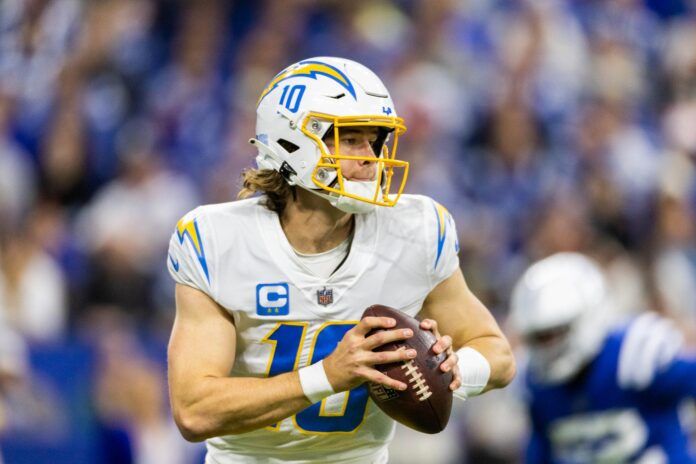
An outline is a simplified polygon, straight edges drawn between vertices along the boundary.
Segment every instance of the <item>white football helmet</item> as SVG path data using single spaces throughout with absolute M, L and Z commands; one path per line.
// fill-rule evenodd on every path
M 609 315 L 607 292 L 604 275 L 598 265 L 584 255 L 566 252 L 556 254 L 536 262 L 527 269 L 517 283 L 512 294 L 510 320 L 513 327 L 524 339 L 529 350 L 529 365 L 536 379 L 546 383 L 560 383 L 569 379 L 581 370 L 599 351 L 607 334 Z
M 249 141 L 258 148 L 257 163 L 259 169 L 272 169 L 278 171 L 290 185 L 297 185 L 328 199 L 335 207 L 350 213 L 367 212 L 376 206 L 394 206 L 403 191 L 408 173 L 408 162 L 395 159 L 398 138 L 406 129 L 402 118 L 397 117 L 391 97 L 381 80 L 368 68 L 351 60 L 332 57 L 315 57 L 293 64 L 276 75 L 262 93 L 257 106 L 256 137 Z M 339 130 L 344 127 L 371 126 L 379 128 L 377 141 L 373 145 L 376 157 L 347 156 L 341 153 L 339 142 Z M 375 180 L 366 182 L 351 181 L 343 177 L 340 164 L 342 159 L 367 160 L 378 163 Z M 334 138 L 334 153 L 330 153 L 322 138 L 331 132 Z M 390 193 L 396 169 L 403 169 L 394 194 Z

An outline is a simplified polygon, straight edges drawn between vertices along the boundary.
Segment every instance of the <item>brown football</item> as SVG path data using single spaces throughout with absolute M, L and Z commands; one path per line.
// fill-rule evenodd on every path
M 450 416 L 453 396 L 449 386 L 453 379 L 452 372 L 442 372 L 438 367 L 446 358 L 446 353 L 436 355 L 431 349 L 437 339 L 431 331 L 419 328 L 420 321 L 398 310 L 382 305 L 374 305 L 367 308 L 362 316 L 392 317 L 396 320 L 396 328 L 411 328 L 414 334 L 411 338 L 385 344 L 373 351 L 385 351 L 411 348 L 417 351 L 416 358 L 403 362 L 376 365 L 375 367 L 383 373 L 392 378 L 406 383 L 409 387 L 404 391 L 394 390 L 384 385 L 368 382 L 369 395 L 381 410 L 397 421 L 420 432 L 432 434 L 441 432 L 446 426 Z

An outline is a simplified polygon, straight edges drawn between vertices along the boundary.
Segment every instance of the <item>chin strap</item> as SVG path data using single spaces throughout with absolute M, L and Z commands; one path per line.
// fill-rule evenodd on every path
M 327 193 L 321 190 L 306 189 L 311 192 L 327 200 L 331 205 L 340 210 L 352 214 L 363 214 L 371 212 L 378 206 L 375 204 L 338 194 L 331 193 Z M 365 197 L 372 195 L 376 187 L 376 181 L 370 182 L 359 182 L 344 180 L 344 187 L 347 192 Z
M 375 204 L 342 195 L 335 196 L 331 196 L 330 203 L 335 207 L 345 212 L 355 214 L 361 214 L 368 213 L 375 210 L 376 206 Z M 344 183 L 344 189 L 350 193 L 357 194 L 365 197 L 372 194 L 376 187 L 376 182 L 355 182 L 346 180 Z M 369 192 L 367 196 L 364 194 Z
M 373 210 L 376 205 L 375 205 L 362 201 L 336 194 L 324 192 L 323 190 L 305 188 L 299 185 L 307 191 L 326 200 L 334 207 L 344 212 L 351 214 L 360 214 L 367 213 Z

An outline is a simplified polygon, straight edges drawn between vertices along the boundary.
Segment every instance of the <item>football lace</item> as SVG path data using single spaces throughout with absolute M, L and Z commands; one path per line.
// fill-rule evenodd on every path
M 422 374 L 412 360 L 403 362 L 402 369 L 405 369 L 405 373 L 409 383 L 414 389 L 417 397 L 419 401 L 424 401 L 430 397 L 432 393 Z

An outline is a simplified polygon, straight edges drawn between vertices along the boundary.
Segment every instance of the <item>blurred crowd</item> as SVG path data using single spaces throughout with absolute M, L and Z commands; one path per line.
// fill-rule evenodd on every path
M 116 460 L 99 462 L 185 463 L 197 450 L 182 443 L 167 416 L 163 354 L 173 315 L 173 285 L 165 270 L 166 243 L 178 218 L 197 204 L 229 201 L 237 195 L 241 170 L 252 165 L 254 151 L 246 142 L 254 132 L 256 99 L 270 78 L 289 63 L 311 56 L 334 55 L 361 61 L 382 77 L 407 125 L 397 156 L 413 163 L 406 191 L 433 196 L 453 213 L 459 227 L 462 267 L 471 286 L 504 326 L 511 285 L 529 262 L 557 251 L 582 251 L 600 261 L 610 277 L 617 312 L 631 314 L 651 308 L 683 321 L 685 329 L 696 324 L 696 3 L 690 0 L 352 0 L 160 1 L 148 0 L 3 0 L 0 4 L 0 423 L 11 438 L 52 426 L 58 436 L 68 413 L 51 400 L 51 382 L 32 372 L 33 352 L 49 351 L 57 345 L 83 345 L 94 359 L 87 396 L 91 436 Z M 508 419 L 508 435 L 494 417 L 524 415 L 483 399 L 475 426 L 463 418 L 457 432 L 467 437 L 446 456 L 478 462 L 515 462 L 520 445 L 504 437 L 519 437 L 524 424 Z

